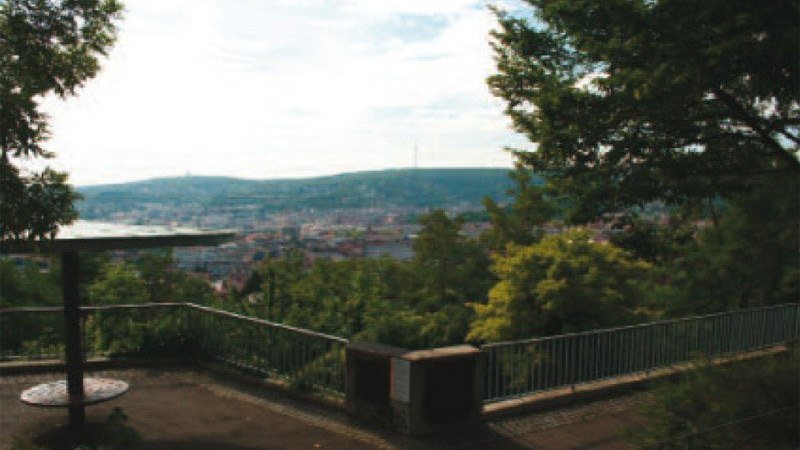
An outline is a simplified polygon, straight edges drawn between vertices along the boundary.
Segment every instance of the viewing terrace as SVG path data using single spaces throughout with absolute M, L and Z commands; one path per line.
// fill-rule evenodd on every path
M 638 389 L 645 381 L 675 373 L 700 357 L 720 361 L 777 352 L 800 336 L 800 310 L 797 303 L 519 341 L 486 344 L 479 348 L 464 346 L 415 352 L 363 343 L 192 304 L 162 303 L 141 305 L 81 306 L 81 335 L 87 372 L 127 380 L 131 387 L 127 394 L 110 402 L 87 408 L 87 433 L 95 437 L 107 434 L 132 438 L 132 448 L 485 448 L 490 442 L 492 448 L 628 448 L 624 431 L 637 424 L 636 405 L 647 401 L 647 394 Z M 54 307 L 6 308 L 0 311 L 0 355 L 2 359 L 0 432 L 3 448 L 15 448 L 14 439 L 53 446 L 63 443 L 66 415 L 63 410 L 35 408 L 18 402 L 19 392 L 35 384 L 63 377 L 64 342 L 62 309 Z

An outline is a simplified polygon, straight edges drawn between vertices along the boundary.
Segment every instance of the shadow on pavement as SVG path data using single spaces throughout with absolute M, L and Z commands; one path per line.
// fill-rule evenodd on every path
M 442 432 L 427 436 L 411 439 L 422 447 L 434 449 L 460 449 L 464 450 L 475 449 L 487 449 L 518 450 L 528 449 L 530 448 L 519 444 L 509 437 L 497 432 L 485 424 L 478 423 L 470 426 Z M 415 448 L 413 444 L 408 448 Z

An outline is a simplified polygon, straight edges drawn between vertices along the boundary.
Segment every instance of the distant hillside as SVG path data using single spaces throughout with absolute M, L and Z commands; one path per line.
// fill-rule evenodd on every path
M 164 178 L 129 183 L 83 187 L 76 189 L 86 198 L 77 206 L 84 219 L 108 219 L 116 214 L 143 208 L 192 209 L 194 214 L 242 209 L 256 210 L 262 213 L 297 211 L 320 211 L 376 207 L 389 209 L 445 207 L 480 208 L 482 198 L 486 196 L 496 199 L 505 199 L 511 184 L 507 169 L 407 169 L 352 173 L 306 179 L 250 180 L 221 177 L 186 177 Z

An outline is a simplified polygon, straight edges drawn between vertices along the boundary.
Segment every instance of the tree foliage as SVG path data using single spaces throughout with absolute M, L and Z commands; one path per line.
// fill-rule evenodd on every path
M 148 294 L 146 286 L 138 276 L 131 265 L 123 262 L 108 263 L 104 268 L 100 277 L 93 283 L 87 289 L 89 297 L 92 303 L 101 305 L 116 304 L 134 304 L 147 302 L 148 298 Z
M 473 305 L 477 315 L 470 328 L 468 339 L 475 341 L 495 341 L 569 332 L 633 322 L 644 297 L 640 285 L 649 268 L 648 264 L 631 258 L 622 250 L 612 245 L 593 242 L 586 230 L 574 229 L 557 235 L 547 236 L 534 245 L 509 248 L 508 254 L 495 256 L 493 268 L 500 281 L 489 291 L 489 303 Z
M 429 310 L 435 310 L 447 304 L 462 304 L 467 301 L 474 301 L 480 299 L 490 287 L 491 276 L 488 270 L 489 262 L 485 253 L 476 241 L 467 238 L 461 234 L 464 221 L 461 217 L 450 218 L 443 210 L 437 209 L 419 217 L 421 228 L 413 244 L 414 254 L 413 269 L 421 283 L 419 294 L 423 309 L 427 304 Z
M 135 264 L 139 277 L 146 287 L 148 294 L 148 302 L 166 302 L 172 300 L 171 296 L 174 290 L 179 272 L 173 270 L 174 259 L 171 248 L 164 250 L 145 252 L 140 255 Z
M 61 1 L 41 0 L 10 0 L 0 5 L 0 62 L 0 97 L 3 107 L 0 117 L 0 145 L 3 155 L 10 153 L 16 156 L 43 156 L 49 153 L 40 145 L 48 136 L 46 115 L 40 111 L 38 102 L 44 95 L 55 94 L 63 98 L 72 95 L 99 71 L 99 56 L 105 56 L 115 40 L 115 22 L 119 17 L 122 7 L 116 0 Z
M 0 192 L 2 196 L 0 203 L 0 235 L 3 239 L 52 238 L 58 229 L 58 224 L 70 223 L 79 217 L 73 206 L 73 202 L 80 198 L 67 183 L 67 175 L 48 168 L 40 173 L 27 176 L 20 176 L 19 171 L 8 160 L 0 159 Z
M 261 278 L 264 279 L 262 300 L 252 304 L 245 301 L 241 303 L 242 312 L 276 321 L 331 334 L 359 339 L 370 339 L 378 342 L 415 347 L 421 345 L 419 330 L 423 321 L 421 316 L 415 312 L 407 298 L 395 294 L 410 285 L 407 264 L 387 258 L 357 258 L 338 261 L 322 258 L 307 263 L 301 251 L 290 251 L 284 256 L 263 261 L 258 270 Z
M 57 306 L 61 304 L 60 279 L 56 271 L 44 271 L 36 264 L 29 261 L 24 263 L 20 269 L 9 259 L 0 259 L 0 306 L 5 307 L 38 305 Z
M 556 204 L 547 194 L 545 187 L 533 183 L 531 172 L 518 163 L 516 169 L 509 174 L 516 186 L 507 193 L 514 198 L 510 205 L 504 208 L 488 197 L 484 199 L 484 206 L 488 213 L 491 226 L 481 237 L 482 243 L 494 252 L 503 252 L 508 244 L 523 245 L 529 245 L 534 243 L 542 237 L 544 231 L 542 226 L 548 221 L 554 219 L 558 212 L 558 208 Z
M 487 80 L 493 93 L 506 101 L 506 110 L 518 131 L 525 133 L 535 145 L 534 151 L 517 151 L 518 160 L 537 171 L 551 173 L 561 189 L 575 197 L 570 219 L 580 221 L 651 200 L 681 201 L 696 197 L 713 197 L 746 190 L 776 172 L 800 173 L 797 156 L 800 119 L 800 27 L 798 2 L 782 0 L 762 4 L 744 0 L 693 2 L 679 0 L 659 1 L 527 0 L 533 16 L 524 17 L 529 11 L 513 14 L 498 11 L 500 29 L 492 34 L 498 72 Z
M 681 243 L 673 243 L 673 257 L 663 262 L 661 271 L 668 275 L 669 289 L 673 291 L 662 306 L 669 315 L 676 316 L 766 305 L 796 302 L 800 295 L 800 233 L 800 185 L 789 183 L 784 180 L 776 180 L 758 189 L 731 198 L 722 209 L 717 226 L 709 226 L 696 232 L 694 238 Z
M 100 264 L 99 271 L 89 283 L 86 289 L 89 302 L 93 304 L 129 304 L 159 302 L 189 302 L 204 305 L 214 304 L 216 299 L 213 290 L 207 281 L 185 272 L 174 270 L 172 252 L 168 251 L 144 252 L 132 263 L 107 261 Z
M 265 260 L 258 269 L 258 279 L 262 280 L 260 296 L 239 300 L 242 312 L 297 326 L 358 340 L 365 340 L 409 348 L 421 348 L 462 343 L 474 314 L 465 303 L 483 301 L 494 279 L 488 270 L 488 256 L 476 241 L 461 235 L 462 219 L 448 217 L 444 211 L 434 210 L 419 219 L 422 226 L 414 245 L 415 257 L 413 261 L 398 261 L 387 257 L 375 258 L 354 258 L 337 261 L 324 258 L 308 261 L 299 250 L 290 251 L 282 257 Z
M 2 239 L 28 239 L 49 237 L 56 231 L 58 225 L 72 222 L 78 216 L 71 203 L 78 198 L 66 181 L 66 175 L 49 169 L 38 174 L 19 169 L 10 158 L 46 157 L 53 155 L 41 145 L 49 136 L 47 117 L 40 109 L 39 103 L 43 97 L 53 94 L 62 98 L 72 95 L 89 79 L 95 76 L 99 69 L 99 57 L 106 55 L 115 40 L 115 22 L 120 16 L 122 6 L 115 0 L 89 0 L 83 1 L 61 0 L 9 0 L 0 3 L 0 181 Z
M 647 421 L 634 433 L 632 440 L 641 448 L 682 449 L 729 449 L 736 448 L 759 449 L 794 449 L 800 441 L 798 408 L 800 369 L 797 348 L 789 355 L 781 355 L 725 365 L 702 364 L 694 370 L 687 371 L 676 381 L 663 383 L 656 388 L 653 402 L 643 405 L 642 412 Z

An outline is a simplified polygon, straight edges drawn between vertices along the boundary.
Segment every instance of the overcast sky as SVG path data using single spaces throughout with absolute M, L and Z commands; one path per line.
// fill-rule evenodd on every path
M 510 129 L 510 122 L 502 113 L 503 103 L 489 94 L 485 80 L 494 70 L 488 35 L 495 22 L 484 1 L 454 0 L 127 0 L 117 44 L 103 64 L 103 71 L 76 96 L 65 101 L 47 99 L 43 107 L 50 113 L 53 138 L 46 145 L 58 155 L 50 164 L 71 174 L 71 182 L 80 186 L 176 175 L 221 175 L 251 178 L 284 178 L 413 166 L 416 143 L 419 167 L 510 167 L 512 160 L 503 146 L 526 146 L 525 139 Z

